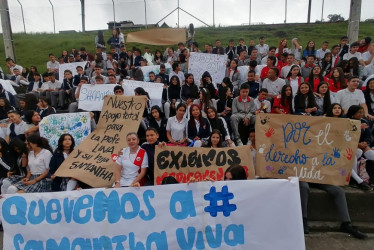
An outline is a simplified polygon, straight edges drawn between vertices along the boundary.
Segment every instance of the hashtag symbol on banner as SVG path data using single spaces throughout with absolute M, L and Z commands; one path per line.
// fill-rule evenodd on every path
M 225 217 L 231 216 L 230 215 L 230 213 L 236 210 L 237 208 L 235 204 L 230 204 L 230 200 L 234 198 L 234 194 L 229 192 L 228 193 L 228 188 L 227 186 L 223 186 L 221 190 L 221 192 L 216 192 L 215 186 L 211 187 L 209 193 L 205 194 L 204 196 L 204 200 L 210 201 L 210 204 L 204 208 L 204 212 L 209 212 L 212 217 L 216 217 L 218 212 L 222 212 Z M 222 201 L 222 205 L 218 205 L 218 201 Z

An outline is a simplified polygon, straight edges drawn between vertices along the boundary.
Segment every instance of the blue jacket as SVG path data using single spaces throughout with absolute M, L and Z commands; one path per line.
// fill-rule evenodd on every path
M 146 142 L 142 144 L 141 148 L 142 148 L 146 151 L 148 158 L 148 168 L 146 174 L 146 185 L 154 185 L 154 160 L 155 150 L 155 146 L 159 144 L 159 141 L 155 142 L 157 143 L 151 144 L 150 144 Z
M 63 90 L 70 90 L 74 88 L 75 87 L 73 82 L 73 78 L 71 79 L 63 79 L 63 82 L 61 88 Z
M 33 80 L 32 83 L 31 81 L 27 88 L 27 92 L 26 90 L 27 93 L 32 91 L 35 83 Z M 38 88 L 42 88 L 41 87 L 43 83 L 44 82 L 40 81 L 36 84 L 38 84 Z
M 188 143 L 192 143 L 194 140 L 194 139 L 196 136 L 200 138 L 200 140 L 202 140 L 206 142 L 209 138 L 211 133 L 211 127 L 209 121 L 205 118 L 203 118 L 203 124 L 200 124 L 198 132 L 195 125 L 191 126 L 189 126 L 191 119 L 195 119 L 191 117 L 190 120 L 187 125 L 187 139 Z
M 57 170 L 63 162 L 65 159 L 63 153 L 62 153 L 57 150 L 55 150 L 50 161 L 49 168 L 49 172 L 48 177 L 52 176 Z M 63 191 L 65 190 L 61 190 L 60 186 L 62 181 L 62 178 L 60 177 L 56 177 L 52 182 L 52 191 Z

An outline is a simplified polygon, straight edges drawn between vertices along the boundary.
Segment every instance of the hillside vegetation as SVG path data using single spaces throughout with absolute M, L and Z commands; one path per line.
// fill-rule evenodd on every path
M 220 39 L 225 47 L 230 38 L 237 40 L 242 37 L 248 45 L 250 39 L 254 39 L 257 44 L 258 36 L 266 36 L 266 43 L 272 46 L 277 46 L 280 39 L 286 37 L 289 41 L 289 45 L 291 39 L 297 37 L 304 48 L 309 40 L 314 40 L 318 49 L 323 41 L 329 41 L 331 46 L 338 43 L 341 36 L 347 34 L 348 22 L 340 22 L 338 23 L 293 24 L 256 25 L 250 26 L 238 26 L 211 28 L 200 28 L 196 29 L 195 40 L 199 43 L 199 47 L 203 48 L 205 43 L 211 43 L 214 45 L 216 39 Z M 36 66 L 39 72 L 44 72 L 46 69 L 46 63 L 49 59 L 48 54 L 53 53 L 58 57 L 63 49 L 70 51 L 72 47 L 78 49 L 84 46 L 88 52 L 94 52 L 94 39 L 97 32 L 92 32 L 78 33 L 49 34 L 44 33 L 40 34 L 24 34 L 18 33 L 13 35 L 17 59 L 17 63 L 25 67 Z M 373 24 L 368 22 L 364 22 L 360 24 L 360 30 L 359 37 L 373 36 L 374 32 Z M 131 49 L 134 46 L 144 48 L 144 44 L 129 43 L 127 47 Z M 152 52 L 157 48 L 165 50 L 166 46 L 149 46 Z M 0 47 L 0 58 L 5 59 L 4 46 Z M 107 30 L 104 35 L 105 40 L 110 39 L 111 31 Z M 3 60 L 0 65 L 5 72 L 5 61 Z M 2 34 L 0 37 L 2 42 Z

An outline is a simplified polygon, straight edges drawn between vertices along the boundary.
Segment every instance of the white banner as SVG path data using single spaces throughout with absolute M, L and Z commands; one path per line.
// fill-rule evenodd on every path
M 192 73 L 194 76 L 195 83 L 200 83 L 201 75 L 206 71 L 208 71 L 212 77 L 213 83 L 220 84 L 225 76 L 225 73 L 227 61 L 227 55 L 208 54 L 204 53 L 200 53 L 192 52 L 190 55 L 189 62 L 188 73 Z
M 59 137 L 63 134 L 68 133 L 73 136 L 75 142 L 75 146 L 77 146 L 90 134 L 91 130 L 91 126 L 90 122 L 91 120 L 90 116 L 88 112 L 80 112 L 76 113 L 53 114 L 43 118 L 43 120 L 39 123 L 39 127 L 40 135 L 48 139 L 50 144 L 55 151 L 58 145 L 58 141 Z
M 241 79 L 241 83 L 240 81 L 241 84 L 246 82 L 249 80 L 247 79 L 248 77 L 249 66 L 240 66 L 236 69 L 238 69 Z
M 124 89 L 124 95 L 127 96 L 135 96 L 134 89 L 138 87 L 142 87 L 146 92 L 148 92 L 150 99 L 150 106 L 149 108 L 155 105 L 157 105 L 162 108 L 162 96 L 163 88 L 164 84 L 160 83 L 150 82 L 146 82 L 130 80 L 123 80 L 123 82 L 122 86 Z
M 11 93 L 11 94 L 15 95 L 17 94 L 10 82 L 10 80 L 6 80 L 0 79 L 0 84 L 2 84 L 4 90 L 5 90 Z
M 298 180 L 294 178 L 290 180 L 255 180 L 216 182 L 202 182 L 190 184 L 179 184 L 137 188 L 99 189 L 89 189 L 77 191 L 48 193 L 34 193 L 18 195 L 6 195 L 0 200 L 1 212 L 1 219 L 4 229 L 3 249 L 163 249 L 245 249 L 257 250 L 272 249 L 283 250 L 296 249 L 301 250 L 305 249 Z
M 107 95 L 112 95 L 114 94 L 113 90 L 116 85 L 114 84 L 83 84 L 81 88 L 80 93 L 78 104 L 78 108 L 87 111 L 101 111 L 102 109 L 104 97 Z
M 152 72 L 154 72 L 156 76 L 157 75 L 160 73 L 160 65 L 154 65 L 150 66 L 143 66 L 139 68 L 142 70 L 144 77 L 144 81 L 148 82 L 149 80 L 149 73 Z M 171 65 L 168 63 L 164 63 L 166 71 L 165 74 L 169 75 L 169 74 L 172 69 Z
M 59 64 L 59 81 L 62 82 L 64 78 L 64 71 L 67 70 L 71 70 L 73 76 L 77 74 L 76 67 L 79 66 L 83 67 L 83 69 L 84 69 L 87 62 L 85 61 L 81 62 L 79 62 L 67 63 Z

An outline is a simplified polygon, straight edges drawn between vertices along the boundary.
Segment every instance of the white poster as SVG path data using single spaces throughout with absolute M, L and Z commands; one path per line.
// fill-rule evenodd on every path
M 113 84 L 83 84 L 81 88 L 80 93 L 78 104 L 78 108 L 87 111 L 101 111 L 103 104 L 104 97 L 107 95 L 113 95 L 114 93 L 113 89 L 117 85 Z
M 1 215 L 4 231 L 3 249 L 163 249 L 225 249 L 261 250 L 268 249 L 286 250 L 293 249 L 301 250 L 305 249 L 298 180 L 295 178 L 290 180 L 258 180 L 207 182 L 142 187 L 138 188 L 92 189 L 64 192 L 6 195 L 0 201 Z
M 91 120 L 90 116 L 88 112 L 79 112 L 77 113 L 51 114 L 44 118 L 39 124 L 39 131 L 41 136 L 48 139 L 49 143 L 55 151 L 58 146 L 58 141 L 61 135 L 67 133 L 73 136 L 75 142 L 75 146 L 78 146 L 91 132 Z
M 194 75 L 195 84 L 200 82 L 201 77 L 205 71 L 208 71 L 212 77 L 213 83 L 220 84 L 225 76 L 225 73 L 227 61 L 227 55 L 208 54 L 204 53 L 200 53 L 192 52 L 190 54 L 188 72 Z
M 155 105 L 157 105 L 162 108 L 162 95 L 164 84 L 160 83 L 150 82 L 146 82 L 130 80 L 123 80 L 123 82 L 122 86 L 124 89 L 124 95 L 127 96 L 133 96 L 135 95 L 134 91 L 137 87 L 141 87 L 149 94 L 150 100 L 150 106 L 149 108 Z
M 154 72 L 156 76 L 157 75 L 160 73 L 160 65 L 154 65 L 150 66 L 143 66 L 139 68 L 142 70 L 144 77 L 144 81 L 148 82 L 149 80 L 149 73 L 152 72 Z M 169 74 L 172 69 L 171 65 L 168 63 L 164 63 L 166 71 L 165 74 L 169 75 Z
M 59 81 L 62 82 L 64 78 L 64 71 L 67 70 L 71 70 L 73 76 L 77 74 L 76 67 L 79 66 L 83 67 L 83 70 L 85 67 L 87 62 L 85 61 L 81 62 L 79 62 L 67 63 L 59 64 Z
M 0 79 L 0 84 L 2 84 L 4 90 L 5 90 L 11 93 L 11 94 L 15 95 L 17 94 L 10 82 L 10 80 L 6 80 Z
M 248 76 L 249 66 L 240 66 L 236 69 L 238 69 L 241 79 L 241 80 L 240 84 L 244 83 L 248 81 L 247 77 L 248 79 Z

